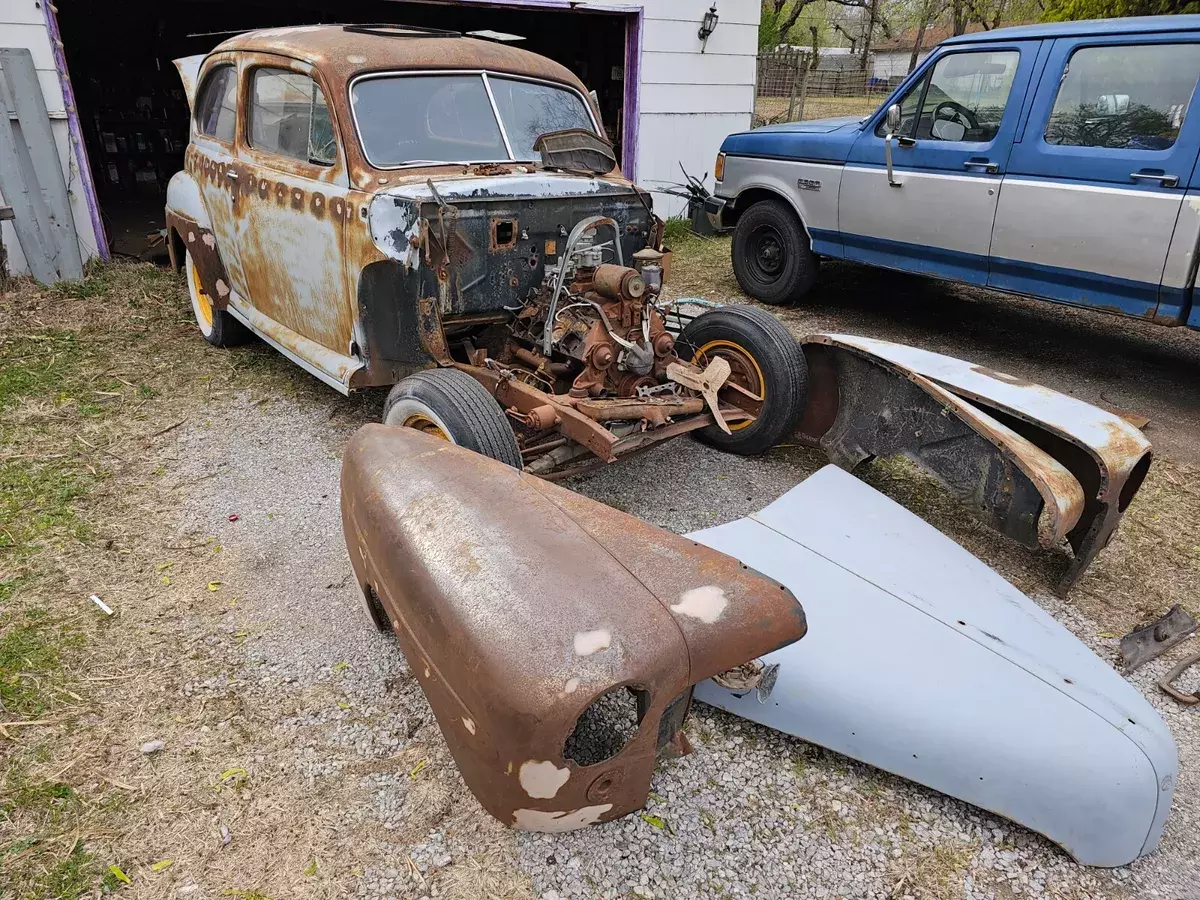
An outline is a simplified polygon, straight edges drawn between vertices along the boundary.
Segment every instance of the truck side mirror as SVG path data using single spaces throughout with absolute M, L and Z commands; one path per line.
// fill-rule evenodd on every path
M 888 133 L 894 133 L 900 128 L 902 120 L 901 109 L 898 104 L 893 104 L 888 107 L 886 114 L 886 122 Z

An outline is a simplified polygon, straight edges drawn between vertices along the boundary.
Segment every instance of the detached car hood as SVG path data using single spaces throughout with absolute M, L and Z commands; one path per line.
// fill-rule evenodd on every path
M 829 465 L 756 515 L 692 535 L 696 541 L 728 554 L 791 587 L 804 605 L 811 633 L 805 641 L 763 657 L 777 678 L 769 688 L 735 693 L 710 681 L 697 686 L 695 698 L 912 780 L 1015 821 L 1051 839 L 1084 865 L 1111 867 L 1127 864 L 1156 848 L 1171 804 L 1179 760 L 1170 732 L 1143 695 L 1026 596 L 953 541 L 851 475 Z

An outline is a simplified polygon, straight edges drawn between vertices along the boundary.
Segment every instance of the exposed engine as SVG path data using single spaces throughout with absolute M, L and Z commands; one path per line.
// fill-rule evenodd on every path
M 669 378 L 668 367 L 681 361 L 658 301 L 662 286 L 662 254 L 652 250 L 640 251 L 634 268 L 602 261 L 613 245 L 596 243 L 596 230 L 581 233 L 576 229 L 578 236 L 556 267 L 548 267 L 544 287 L 518 314 L 511 329 L 512 337 L 502 361 L 522 368 L 548 392 L 582 400 L 653 399 L 650 424 L 662 424 L 668 415 L 702 411 L 704 405 L 688 399 L 679 384 Z M 590 411 L 609 413 L 593 416 L 602 420 L 641 418 L 645 407 L 639 404 L 583 404 Z

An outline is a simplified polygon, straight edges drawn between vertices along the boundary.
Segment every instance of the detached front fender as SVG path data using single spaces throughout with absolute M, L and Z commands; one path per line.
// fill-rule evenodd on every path
M 674 739 L 689 705 L 692 684 L 804 636 L 804 611 L 790 591 L 726 556 L 510 467 L 411 429 L 370 424 L 352 437 L 342 464 L 342 515 L 350 559 L 361 587 L 379 597 L 465 781 L 488 812 L 507 825 L 528 830 L 565 831 L 624 815 L 644 805 L 658 750 Z M 637 696 L 637 726 L 627 741 L 594 759 L 567 750 L 576 728 L 598 699 Z

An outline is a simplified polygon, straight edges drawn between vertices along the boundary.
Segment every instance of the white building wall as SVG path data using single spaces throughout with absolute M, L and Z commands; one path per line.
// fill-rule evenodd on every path
M 871 75 L 876 78 L 888 78 L 907 75 L 909 68 L 909 64 L 911 57 L 911 49 L 902 51 L 875 52 Z M 931 49 L 923 49 L 918 53 L 917 67 L 930 55 Z
M 72 150 L 64 99 L 42 7 L 48 0 L 0 0 L 0 47 L 28 48 L 32 55 L 51 122 L 60 162 L 68 188 L 68 192 L 82 255 L 85 261 L 97 255 L 97 244 L 75 154 Z M 11 222 L 3 222 L 3 243 L 8 252 L 10 274 L 23 274 L 29 270 Z
M 680 183 L 683 179 L 679 162 L 696 178 L 709 173 L 708 186 L 712 187 L 711 173 L 717 152 L 726 135 L 749 128 L 754 108 L 761 0 L 716 0 L 720 21 L 703 54 L 698 33 L 703 16 L 714 0 L 643 0 L 644 11 L 640 73 L 641 86 L 637 170 L 638 182 L 651 190 L 664 182 Z M 684 213 L 686 202 L 658 192 L 655 196 L 655 211 L 664 216 Z

